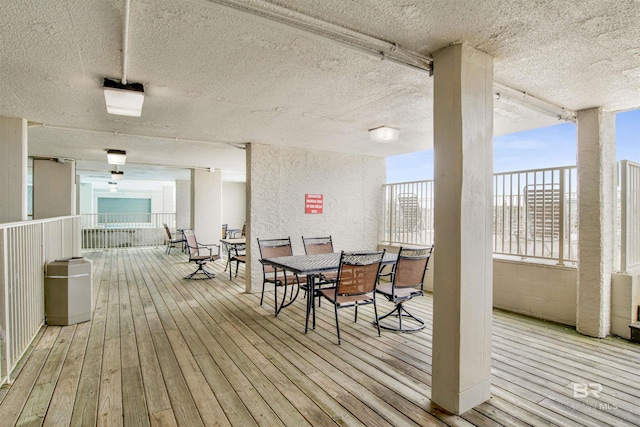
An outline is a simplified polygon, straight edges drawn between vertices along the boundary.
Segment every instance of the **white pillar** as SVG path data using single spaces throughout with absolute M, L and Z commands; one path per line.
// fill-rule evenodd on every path
M 175 186 L 163 186 L 162 189 L 163 200 L 162 207 L 162 213 L 175 213 Z
M 40 219 L 61 216 L 76 215 L 75 167 L 75 162 L 71 161 L 60 162 L 55 160 L 50 160 L 34 159 L 33 164 L 33 219 Z
M 0 117 L 0 223 L 28 220 L 27 204 L 27 180 L 28 175 L 27 168 L 28 152 L 27 123 L 26 119 Z
M 465 412 L 490 398 L 492 298 L 492 248 L 491 244 L 493 149 L 493 62 L 490 56 L 465 45 L 454 45 L 434 53 L 435 245 L 434 278 L 433 351 L 432 360 L 433 372 L 432 401 L 447 411 L 458 414 Z
M 221 237 L 222 213 L 221 200 L 222 202 L 222 175 L 221 171 L 217 171 L 211 172 L 203 170 L 194 169 L 192 172 L 191 187 L 192 191 L 191 196 L 191 206 L 192 222 L 193 228 L 199 243 L 205 244 L 210 243 L 214 243 L 218 244 Z
M 192 228 L 191 219 L 191 180 L 176 180 L 176 229 L 188 229 Z
M 89 214 L 96 213 L 93 206 L 93 199 L 94 201 L 93 192 L 93 186 L 91 182 L 87 182 L 78 184 L 80 188 L 79 191 L 79 197 L 78 201 L 79 205 L 78 214 Z
M 611 287 L 615 242 L 617 168 L 615 142 L 615 115 L 600 108 L 578 111 L 577 154 L 579 215 L 578 272 L 577 331 L 583 334 L 596 337 L 605 337 L 610 333 L 611 315 Z

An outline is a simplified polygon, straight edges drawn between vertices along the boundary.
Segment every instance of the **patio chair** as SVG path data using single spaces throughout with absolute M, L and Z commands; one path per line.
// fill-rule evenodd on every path
M 307 255 L 334 253 L 332 238 L 330 235 L 326 237 L 302 237 L 304 249 Z M 334 286 L 337 278 L 337 272 L 329 272 L 317 275 L 318 279 L 317 286 L 329 285 Z
M 245 222 L 242 229 L 229 229 L 228 232 L 228 238 L 241 238 L 246 236 L 246 222 Z
M 323 237 L 310 237 L 305 238 L 303 235 L 302 239 L 306 255 L 330 253 L 334 252 L 332 240 L 331 236 Z
M 350 253 L 341 252 L 340 262 L 336 286 L 329 289 L 321 289 L 319 293 L 334 305 L 338 343 L 341 344 L 338 310 L 342 308 L 355 307 L 354 322 L 357 322 L 357 314 L 358 306 L 372 304 L 374 308 L 374 319 L 377 319 L 377 310 L 375 294 L 375 290 L 382 261 L 385 251 L 378 252 Z M 380 337 L 379 322 L 374 322 L 376 326 Z
M 194 272 L 186 276 L 185 279 L 211 279 L 215 277 L 215 274 L 208 271 L 204 268 L 207 262 L 211 262 L 220 259 L 220 245 L 207 245 L 199 244 L 193 231 L 191 230 L 185 230 L 184 232 L 189 254 L 189 262 L 195 262 L 198 267 Z M 214 254 L 212 250 L 213 246 L 217 248 L 217 254 Z M 197 277 L 195 276 L 201 274 L 205 277 Z
M 301 285 L 306 285 L 306 277 L 299 277 L 293 273 L 282 271 L 278 272 L 273 266 L 263 264 L 263 281 L 260 305 L 264 304 L 263 303 L 265 288 L 267 284 L 274 284 L 274 292 L 275 316 L 277 316 L 281 309 L 291 304 L 297 298 Z M 291 256 L 293 255 L 290 237 L 277 239 L 257 239 L 261 258 L 272 258 L 284 256 Z M 279 304 L 277 293 L 279 286 L 284 288 L 282 300 Z M 291 293 L 288 304 L 286 302 L 287 286 L 291 286 Z M 295 296 L 294 293 L 294 286 L 295 288 Z
M 176 246 L 174 245 L 179 244 L 184 245 L 186 241 L 183 237 L 176 237 L 172 236 L 172 234 L 167 224 L 165 222 L 163 225 L 167 235 L 166 246 L 166 254 L 170 254 L 170 252 L 171 248 L 175 248 Z
M 236 266 L 235 277 L 237 277 L 238 273 L 239 264 L 242 263 L 246 265 L 246 247 L 245 243 L 240 245 L 234 245 L 230 246 L 228 251 L 229 257 L 228 261 L 229 267 L 229 279 L 232 280 L 232 263 L 236 261 Z
M 424 295 L 423 284 L 424 278 L 433 249 L 432 247 L 415 249 L 407 248 L 400 248 L 397 261 L 392 270 L 387 276 L 391 276 L 391 283 L 377 283 L 376 292 L 384 296 L 391 302 L 395 304 L 395 308 L 388 313 L 376 319 L 376 323 L 383 329 L 401 332 L 415 332 L 421 330 L 425 327 L 425 321 L 413 315 L 403 307 L 405 303 L 415 297 Z M 397 325 L 382 324 L 381 321 L 388 317 L 397 317 L 398 321 Z M 411 322 L 412 326 L 403 325 L 403 318 Z

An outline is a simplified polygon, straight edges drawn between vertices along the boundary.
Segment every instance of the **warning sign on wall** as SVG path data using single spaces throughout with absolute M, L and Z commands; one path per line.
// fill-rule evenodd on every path
M 323 194 L 305 194 L 305 214 L 323 214 Z

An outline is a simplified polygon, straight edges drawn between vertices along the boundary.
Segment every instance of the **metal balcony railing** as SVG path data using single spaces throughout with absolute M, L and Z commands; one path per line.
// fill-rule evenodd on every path
M 620 242 L 621 246 L 620 271 L 627 272 L 632 268 L 640 266 L 640 164 L 625 160 L 621 161 L 620 218 Z
M 159 246 L 164 244 L 167 238 L 163 223 L 167 224 L 171 230 L 175 230 L 175 224 L 176 218 L 175 213 L 101 213 L 97 214 L 82 214 L 82 249 L 104 249 L 149 246 Z
M 62 258 L 81 256 L 80 241 L 80 216 L 69 216 L 39 220 L 0 224 L 0 270 L 4 273 L 0 280 L 0 332 L 0 386 L 6 382 L 44 323 L 45 318 L 44 295 L 45 266 L 49 262 Z
M 556 260 L 561 265 L 566 261 L 577 261 L 577 172 L 575 166 L 530 170 L 494 174 L 493 221 L 493 253 Z M 434 230 L 434 180 L 384 185 L 385 204 L 383 216 L 384 228 L 382 240 L 389 243 L 423 245 L 433 244 Z

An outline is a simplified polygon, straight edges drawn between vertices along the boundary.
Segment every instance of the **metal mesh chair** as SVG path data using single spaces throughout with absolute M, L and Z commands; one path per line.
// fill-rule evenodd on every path
M 165 223 L 163 224 L 166 234 L 167 234 L 166 249 L 166 253 L 169 254 L 171 249 L 177 247 L 174 245 L 178 244 L 185 245 L 183 244 L 187 241 L 183 238 L 181 236 L 180 238 L 172 236 L 172 234 L 167 224 Z
M 185 279 L 210 279 L 215 277 L 215 274 L 203 269 L 207 262 L 212 262 L 220 258 L 220 246 L 216 245 L 206 245 L 198 244 L 195 234 L 192 230 L 185 230 L 184 233 L 187 245 L 189 256 L 189 262 L 195 262 L 198 267 L 194 272 L 186 276 Z M 217 254 L 212 253 L 212 247 L 216 247 L 218 250 Z M 205 277 L 195 277 L 200 273 Z
M 380 328 L 401 332 L 415 332 L 421 330 L 425 327 L 425 322 L 406 310 L 404 303 L 415 297 L 424 295 L 423 283 L 429 260 L 433 250 L 433 246 L 428 248 L 413 249 L 409 248 L 400 248 L 397 261 L 389 275 L 393 278 L 390 283 L 377 283 L 376 292 L 382 295 L 395 304 L 395 308 L 386 314 L 375 319 Z M 380 324 L 386 317 L 397 317 L 398 321 L 397 325 Z M 403 318 L 410 322 L 411 326 L 403 325 Z
M 375 292 L 378 276 L 385 251 L 378 252 L 350 253 L 341 252 L 340 264 L 337 279 L 336 286 L 329 289 L 321 289 L 319 293 L 334 305 L 338 343 L 341 344 L 338 310 L 342 308 L 355 307 L 354 323 L 357 321 L 357 312 L 358 306 L 370 304 L 374 305 L 374 318 L 377 318 L 377 310 Z M 378 322 L 373 322 L 377 325 L 378 335 L 380 335 L 380 328 Z
M 334 252 L 332 240 L 331 236 L 323 237 L 302 237 L 305 253 L 308 255 L 330 253 Z
M 295 274 L 283 271 L 278 272 L 273 266 L 263 264 L 263 281 L 260 305 L 263 305 L 264 294 L 266 285 L 270 284 L 274 285 L 274 293 L 275 315 L 277 316 L 281 309 L 289 305 L 296 299 L 300 289 L 300 285 L 306 285 L 306 277 L 299 277 Z M 261 258 L 272 258 L 293 255 L 290 237 L 277 239 L 257 239 L 259 247 Z M 278 301 L 278 287 L 284 287 L 283 297 L 281 302 Z M 291 294 L 288 302 L 286 302 L 287 286 L 291 286 Z
M 238 245 L 231 245 L 228 251 L 229 257 L 228 261 L 229 267 L 229 279 L 232 280 L 232 263 L 235 262 L 236 264 L 235 278 L 238 276 L 238 271 L 240 263 L 246 264 L 246 244 L 240 244 Z
M 303 237 L 302 238 L 306 255 L 322 254 L 334 252 L 333 244 L 331 236 L 323 237 Z M 337 272 L 326 272 L 316 276 L 318 280 L 315 285 L 321 288 L 325 285 L 335 286 L 337 278 Z

